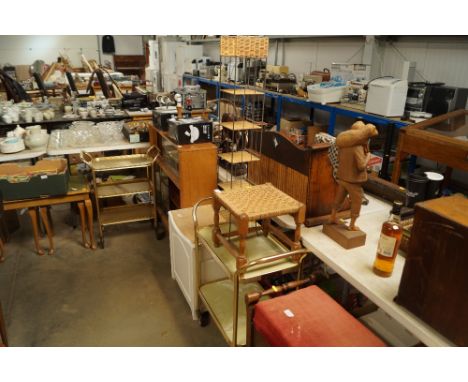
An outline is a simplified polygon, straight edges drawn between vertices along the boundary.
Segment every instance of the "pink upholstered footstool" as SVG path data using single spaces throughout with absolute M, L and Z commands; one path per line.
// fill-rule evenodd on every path
M 291 346 L 328 347 L 332 346 L 339 347 L 362 346 L 366 347 L 385 346 L 384 342 L 381 340 L 318 287 L 314 285 L 283 296 L 260 302 L 255 306 L 254 324 L 255 328 L 271 346 Z

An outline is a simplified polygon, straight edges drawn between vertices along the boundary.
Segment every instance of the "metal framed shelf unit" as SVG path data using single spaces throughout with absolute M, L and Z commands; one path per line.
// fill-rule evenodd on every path
M 104 241 L 103 232 L 105 226 L 148 220 L 153 220 L 156 216 L 154 198 L 154 182 L 153 177 L 154 171 L 153 166 L 157 159 L 156 151 L 154 145 L 147 150 L 146 154 L 138 154 L 103 157 L 94 157 L 88 152 L 81 152 L 81 159 L 91 168 L 93 183 L 93 189 L 97 210 L 97 214 L 100 236 L 100 245 L 104 249 Z M 114 180 L 103 182 L 97 182 L 97 174 L 114 173 L 117 171 L 126 171 L 131 169 L 141 169 L 145 172 L 144 176 L 131 179 Z M 147 194 L 150 201 L 139 204 L 128 204 L 109 206 L 104 206 L 104 201 L 113 198 L 133 196 L 137 194 Z
M 253 130 L 263 132 L 263 127 L 265 92 L 249 88 L 254 86 L 261 69 L 266 67 L 269 42 L 267 37 L 253 36 L 221 36 L 220 41 L 220 54 L 221 66 L 227 70 L 220 70 L 220 75 L 226 72 L 226 76 L 233 77 L 244 82 L 246 86 L 242 88 L 235 86 L 226 88 L 222 87 L 221 82 L 216 83 L 216 92 L 218 108 L 218 119 L 220 128 L 218 160 L 218 165 L 229 173 L 227 180 L 219 177 L 218 187 L 222 189 L 249 187 L 250 183 L 246 180 L 248 172 L 248 163 L 260 160 L 256 153 L 261 150 L 260 144 L 255 138 L 259 135 L 252 135 Z
M 240 266 L 238 260 L 224 245 L 217 246 L 213 240 L 213 226 L 198 227 L 198 208 L 212 198 L 204 198 L 193 207 L 193 217 L 195 229 L 196 266 L 196 277 L 199 297 L 207 312 L 203 313 L 199 312 L 200 320 L 203 326 L 205 320 L 202 318 L 208 313 L 215 323 L 226 341 L 231 346 L 245 346 L 247 342 L 247 312 L 244 298 L 248 293 L 264 291 L 259 281 L 261 277 L 276 273 L 288 273 L 295 272 L 298 279 L 302 276 L 302 262 L 309 252 L 305 249 L 291 250 L 281 242 L 272 233 L 265 235 L 254 231 L 261 226 L 252 221 L 250 225 L 251 231 L 245 241 L 245 255 L 247 262 Z M 203 254 L 201 249 L 202 245 L 224 272 L 225 277 L 217 280 L 202 284 L 200 274 L 200 265 Z M 234 224 L 228 222 L 218 225 L 221 232 L 228 235 Z M 233 245 L 239 245 L 240 237 L 234 235 L 229 239 Z

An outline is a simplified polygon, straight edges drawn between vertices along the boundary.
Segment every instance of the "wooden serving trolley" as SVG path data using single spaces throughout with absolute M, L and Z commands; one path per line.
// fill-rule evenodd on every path
M 304 219 L 304 205 L 268 184 L 246 188 L 221 191 L 215 191 L 213 197 L 203 199 L 194 206 L 193 213 L 197 254 L 197 264 L 200 264 L 201 255 L 200 246 L 203 245 L 224 271 L 227 276 L 223 279 L 200 285 L 200 271 L 198 265 L 197 274 L 200 298 L 210 315 L 214 320 L 229 345 L 233 346 L 244 346 L 246 342 L 246 307 L 243 301 L 246 294 L 263 290 L 258 281 L 263 276 L 278 272 L 285 273 L 296 271 L 300 278 L 302 262 L 308 252 L 299 245 L 300 227 Z M 268 224 L 271 217 L 289 213 L 294 216 L 297 225 L 292 241 L 286 234 Z M 209 200 L 213 202 L 214 210 L 214 226 L 199 227 L 197 214 L 199 206 Z M 225 218 L 225 223 L 220 222 L 219 213 Z M 258 224 L 257 220 L 261 220 L 263 224 Z M 202 324 L 204 320 L 201 314 Z
M 104 245 L 103 231 L 105 226 L 147 220 L 153 220 L 156 216 L 154 198 L 154 165 L 158 157 L 156 148 L 152 145 L 145 154 L 138 154 L 93 158 L 92 155 L 86 152 L 81 152 L 81 159 L 92 169 L 93 187 L 97 210 L 97 214 L 100 236 L 100 244 L 103 249 Z M 128 170 L 131 169 L 146 169 L 146 175 L 132 179 L 118 180 L 102 182 L 97 182 L 97 174 Z M 135 195 L 142 193 L 148 194 L 150 198 L 149 203 L 133 204 L 127 204 L 107 207 L 103 205 L 104 199 Z

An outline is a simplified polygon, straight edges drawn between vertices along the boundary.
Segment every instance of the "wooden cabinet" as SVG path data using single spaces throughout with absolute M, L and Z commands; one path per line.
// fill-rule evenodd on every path
M 468 199 L 462 195 L 449 196 L 416 204 L 414 222 L 409 243 L 409 248 L 396 301 L 458 345 L 463 346 L 468 346 L 468 257 L 467 253 L 468 243 Z
M 167 211 L 175 209 L 185 208 L 193 206 L 196 202 L 205 197 L 211 196 L 217 185 L 217 149 L 215 145 L 211 143 L 206 143 L 183 145 L 178 145 L 171 140 L 165 132 L 156 129 L 156 134 L 157 146 L 160 151 L 157 162 L 157 181 L 156 188 L 158 193 L 157 198 L 158 215 L 167 227 Z
M 306 226 L 318 225 L 324 222 L 329 216 L 335 196 L 337 185 L 332 174 L 333 169 L 328 154 L 329 144 L 315 144 L 311 147 L 303 148 L 296 145 L 280 133 L 274 132 L 264 132 L 261 139 L 262 145 L 260 160 L 250 164 L 248 174 L 248 180 L 255 184 L 262 184 L 268 182 L 297 200 L 306 205 Z M 350 212 L 346 211 L 340 215 L 346 215 Z
M 146 59 L 144 55 L 114 55 L 114 68 L 116 72 L 121 72 L 126 75 L 138 75 L 140 80 L 144 80 L 145 72 Z

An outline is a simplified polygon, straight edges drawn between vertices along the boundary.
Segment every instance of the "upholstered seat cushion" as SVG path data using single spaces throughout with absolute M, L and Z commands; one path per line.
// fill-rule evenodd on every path
M 336 346 L 366 346 L 370 347 L 377 346 L 386 346 L 381 340 L 317 286 L 311 286 L 283 296 L 260 302 L 255 306 L 254 325 L 256 330 L 260 333 L 271 346 L 315 346 L 321 347 Z

